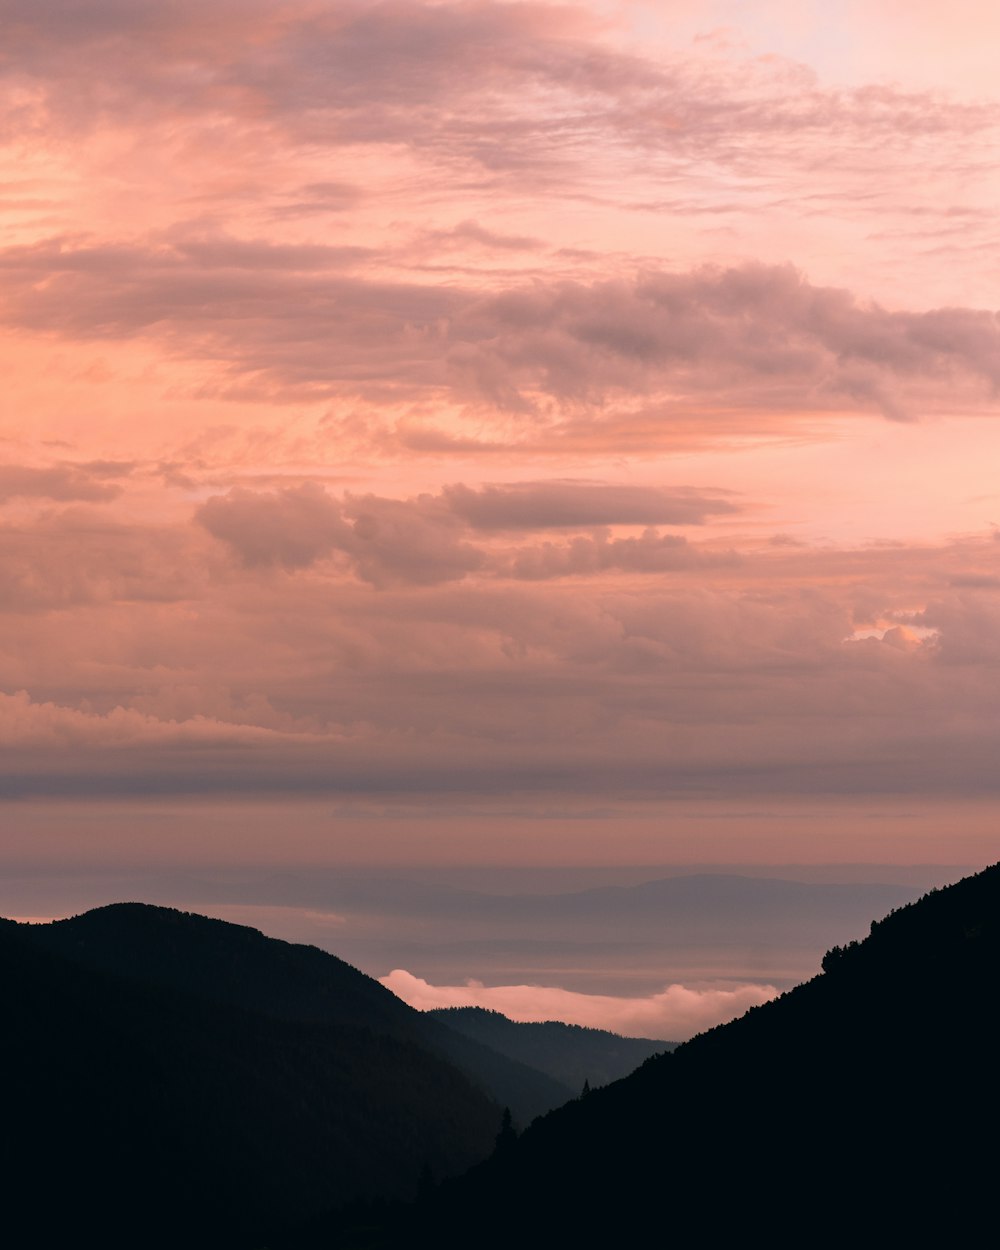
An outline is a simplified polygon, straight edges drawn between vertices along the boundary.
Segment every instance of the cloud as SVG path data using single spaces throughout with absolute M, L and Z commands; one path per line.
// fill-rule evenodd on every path
M 782 409 L 825 409 L 859 402 L 897 420 L 905 415 L 905 383 L 915 381 L 950 385 L 962 377 L 985 384 L 985 397 L 993 401 L 1000 378 L 1000 321 L 992 311 L 955 308 L 918 313 L 889 311 L 857 300 L 846 290 L 815 286 L 790 266 L 750 264 L 734 268 L 702 267 L 686 273 L 649 272 L 631 281 L 535 285 L 489 297 L 465 313 L 455 335 L 465 344 L 452 359 L 493 393 L 496 402 L 527 403 L 538 392 L 566 400 L 597 402 L 611 392 L 629 390 L 639 393 L 668 384 L 674 392 L 710 395 L 746 409 L 770 403 Z
M 223 496 L 214 496 L 200 506 L 195 515 L 197 521 L 214 536 L 228 544 L 248 567 L 279 566 L 291 570 L 307 567 L 321 557 L 348 544 L 351 532 L 336 502 L 317 484 L 306 483 L 271 493 L 235 488 Z
M 162 604 L 201 597 L 209 572 L 204 550 L 198 550 L 186 532 L 175 527 L 146 525 L 115 520 L 102 510 L 73 506 L 32 521 L 0 527 L 0 611 L 31 612 L 72 609 L 87 605 L 122 603 Z
M 950 580 L 950 585 L 960 589 L 980 589 L 985 590 L 1000 589 L 1000 576 L 993 574 L 988 574 L 970 572 L 953 576 Z
M 1000 377 L 1000 322 L 995 312 L 969 308 L 890 310 L 858 299 L 847 290 L 815 285 L 790 265 L 700 266 L 688 271 L 648 270 L 628 279 L 586 282 L 544 279 L 494 290 L 368 279 L 343 272 L 352 249 L 296 246 L 213 237 L 110 246 L 55 240 L 0 251 L 0 266 L 7 272 L 0 317 L 12 326 L 82 339 L 122 339 L 149 334 L 196 358 L 214 360 L 257 397 L 361 395 L 373 400 L 439 399 L 526 424 L 519 435 L 585 414 L 630 418 L 637 400 L 657 402 L 664 425 L 694 401 L 767 417 L 840 410 L 875 410 L 894 420 L 965 405 L 995 405 Z M 630 508 L 639 521 L 661 522 L 668 499 L 648 491 Z M 458 504 L 483 518 L 502 502 L 488 491 Z M 581 500 L 588 487 L 565 485 Z
M 240 380 L 244 393 L 263 398 L 278 389 L 311 397 L 341 393 L 386 397 L 395 390 L 410 395 L 438 390 L 448 382 L 447 352 L 442 349 L 441 329 L 462 298 L 459 292 L 429 285 L 365 279 L 343 273 L 342 252 L 324 247 L 308 249 L 248 241 L 214 239 L 203 247 L 159 239 L 140 244 L 102 245 L 56 239 L 0 251 L 0 269 L 5 270 L 0 319 L 10 325 L 72 340 L 125 340 L 148 335 L 180 354 L 221 363 L 230 373 L 216 381 L 217 388 L 233 389 Z
M 280 566 L 289 571 L 304 568 L 337 551 L 350 558 L 359 577 L 378 587 L 394 584 L 433 584 L 460 579 L 483 564 L 482 554 L 461 540 L 462 526 L 434 500 L 427 497 L 401 502 L 369 495 L 335 500 L 318 484 L 307 483 L 268 493 L 238 488 L 209 500 L 196 511 L 196 521 L 235 550 L 247 567 Z
M 755 58 L 663 53 L 655 60 L 615 47 L 600 37 L 606 27 L 578 6 L 492 3 L 423 4 L 415 0 L 340 0 L 339 4 L 216 3 L 209 15 L 193 3 L 121 5 L 117 0 L 47 6 L 44 23 L 24 0 L 10 0 L 5 7 L 7 55 L 0 68 L 17 81 L 43 85 L 48 116 L 80 128 L 126 105 L 145 119 L 159 111 L 182 117 L 205 112 L 242 115 L 291 140 L 331 147 L 364 143 L 404 143 L 477 162 L 492 170 L 540 163 L 543 152 L 555 160 L 570 141 L 595 133 L 646 150 L 742 165 L 783 143 L 813 141 L 818 133 L 867 140 L 894 136 L 898 142 L 984 128 L 993 120 L 989 108 L 881 84 L 846 90 L 825 89 L 806 68 L 775 56 Z M 560 113 L 559 145 L 544 133 L 550 108 Z M 527 98 L 544 100 L 548 109 L 518 107 Z M 479 127 L 466 125 L 475 112 Z
M 655 528 L 646 528 L 639 537 L 612 538 L 606 533 L 588 537 L 578 537 L 562 544 L 547 542 L 522 548 L 513 555 L 509 565 L 509 575 L 519 579 L 538 580 L 578 575 L 591 575 L 608 570 L 649 573 L 657 573 L 677 570 L 733 566 L 740 564 L 740 559 L 734 551 L 709 551 L 693 546 L 683 536 L 659 534 Z
M 450 509 L 477 530 L 509 530 L 617 525 L 702 524 L 709 516 L 737 512 L 737 506 L 719 495 L 692 489 L 671 490 L 627 484 L 568 481 L 538 481 L 486 486 L 476 490 L 460 484 L 443 488 L 443 496 Z
M 115 462 L 93 462 L 86 465 L 65 465 L 42 468 L 14 465 L 0 465 L 0 505 L 14 498 L 41 498 L 59 501 L 107 502 L 121 494 L 121 488 L 102 479 L 127 475 L 129 466 L 120 466 Z
M 610 522 L 631 525 L 654 518 L 668 524 L 700 524 L 713 514 L 736 512 L 735 504 L 707 492 L 557 481 L 485 487 L 477 491 L 461 484 L 445 487 L 439 495 L 425 494 L 409 500 L 393 500 L 373 495 L 333 497 L 314 482 L 263 493 L 240 487 L 205 501 L 194 517 L 210 534 L 226 543 L 248 568 L 281 567 L 288 571 L 305 569 L 336 552 L 348 558 L 359 578 L 379 588 L 395 585 L 433 585 L 459 580 L 474 572 L 532 580 L 617 570 L 644 572 L 734 564 L 733 552 L 711 553 L 696 549 L 680 536 L 661 535 L 648 525 L 640 537 L 615 539 L 605 532 L 559 544 L 545 543 L 496 558 L 465 540 L 470 531 L 602 527 Z
M 519 1022 L 557 1020 L 593 1028 L 601 1028 L 627 1036 L 637 1036 L 679 1041 L 743 1014 L 747 1010 L 778 996 L 775 986 L 746 984 L 723 989 L 693 989 L 676 983 L 649 997 L 631 998 L 586 994 L 553 987 L 526 985 L 487 986 L 472 980 L 461 986 L 435 986 L 405 970 L 396 968 L 379 981 L 410 1005 L 422 1011 L 440 1007 L 477 1006 L 497 1011 Z
M 996 413 L 1000 352 L 990 279 L 998 108 L 890 86 L 830 88 L 804 67 L 709 44 L 674 51 L 575 7 L 462 1 L 138 0 L 7 0 L 0 53 L 1 138 L 19 172 L 1 185 L 0 308 L 12 466 L 0 474 L 0 689 L 31 696 L 3 765 L 6 788 L 53 792 L 431 795 L 441 810 L 460 792 L 562 811 L 566 794 L 631 796 L 992 792 L 997 786 L 996 541 L 857 550 L 839 535 L 905 530 L 933 481 L 920 529 L 929 532 L 947 493 L 951 533 L 986 526 L 992 421 L 891 430 L 854 417 Z M 923 242 L 892 228 L 916 225 L 963 231 Z M 800 546 L 770 547 L 765 536 L 785 529 Z
M 49 702 L 34 702 L 26 690 L 10 694 L 0 693 L 0 741 L 5 747 L 81 748 L 129 747 L 156 744 L 166 746 L 255 746 L 283 737 L 281 733 L 259 726 L 220 721 L 203 715 L 196 715 L 184 720 L 165 720 L 128 708 L 118 706 L 103 714 L 76 709 Z
M 463 540 L 463 529 L 433 497 L 421 497 L 415 501 L 397 501 L 369 495 L 357 497 L 347 496 L 344 512 L 353 519 L 351 553 L 354 557 L 359 575 L 376 586 L 404 583 L 427 585 L 457 580 L 482 567 L 485 562 L 484 554 Z
M 7 599 L 0 649 L 0 690 L 30 692 L 5 708 L 12 725 L 1 774 L 7 794 L 225 793 L 434 797 L 440 803 L 461 795 L 559 803 L 566 792 L 600 805 L 609 793 L 637 800 L 700 796 L 895 794 L 980 795 L 995 789 L 997 620 L 993 592 L 948 586 L 952 576 L 996 558 L 993 537 L 944 549 L 833 551 L 770 547 L 735 564 L 712 566 L 710 553 L 636 536 L 634 548 L 586 534 L 582 559 L 569 539 L 507 579 L 487 563 L 475 577 L 441 579 L 464 532 L 436 494 L 397 512 L 399 502 L 326 496 L 349 531 L 350 550 L 274 577 L 273 567 L 230 561 L 192 526 L 132 532 L 120 525 L 85 531 L 80 519 L 26 535 L 7 532 L 22 571 Z M 685 562 L 684 576 L 657 578 L 587 572 L 594 546 L 611 548 L 607 559 Z M 417 543 L 413 573 L 394 571 L 398 539 L 423 516 L 433 536 L 429 552 Z M 351 576 L 362 541 L 374 549 L 382 585 Z M 353 530 L 366 514 L 386 525 L 364 541 Z M 504 549 L 489 556 L 499 564 L 513 555 Z
M 466 248 L 471 245 L 493 251 L 524 252 L 538 251 L 544 247 L 542 240 L 532 236 L 514 235 L 490 230 L 473 219 L 468 219 L 447 230 L 437 230 L 427 233 L 425 237 L 427 242 L 433 244 L 435 248 L 444 249 L 451 247 Z

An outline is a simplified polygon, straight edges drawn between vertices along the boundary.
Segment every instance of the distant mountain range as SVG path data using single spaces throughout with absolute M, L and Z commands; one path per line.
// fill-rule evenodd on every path
M 511 1058 L 544 1072 L 579 1094 L 586 1083 L 591 1089 L 610 1083 L 627 1075 L 653 1055 L 675 1048 L 676 1043 L 647 1039 L 621 1037 L 606 1031 L 558 1022 L 516 1023 L 499 1012 L 476 1007 L 440 1008 L 428 1013 L 455 1030 Z
M 636 885 L 610 885 L 561 892 L 500 894 L 428 881 L 321 874 L 313 881 L 270 879 L 258 887 L 260 900 L 280 900 L 344 917 L 343 925 L 313 932 L 301 921 L 295 940 L 332 942 L 339 956 L 375 975 L 400 967 L 436 985 L 458 985 L 472 975 L 488 984 L 554 984 L 579 992 L 607 994 L 658 992 L 667 983 L 717 979 L 764 981 L 787 989 L 817 972 L 823 952 L 835 943 L 864 936 L 872 919 L 919 897 L 921 888 L 884 882 L 822 883 L 718 873 L 700 873 L 656 879 Z M 244 923 L 266 924 L 250 912 Z
M 0 1169 L 4 1228 L 27 1245 L 252 1247 L 315 1213 L 359 1198 L 413 1196 L 421 1179 L 458 1173 L 491 1152 L 505 1106 L 522 1125 L 577 1094 L 581 1044 L 594 1056 L 592 1084 L 602 1079 L 596 1061 L 604 1038 L 609 1054 L 622 1052 L 623 1040 L 589 1030 L 569 1031 L 561 1047 L 548 1046 L 544 1065 L 524 1063 L 513 1040 L 524 1026 L 498 1018 L 506 1044 L 493 1048 L 473 1029 L 451 1027 L 434 1013 L 417 1013 L 369 977 L 328 953 L 264 937 L 252 929 L 160 907 L 120 903 L 47 925 L 0 924 L 0 988 L 5 1014 L 0 1056 L 11 1092 L 4 1107 Z
M 120 895 L 221 918 L 325 949 L 375 977 L 401 968 L 434 986 L 459 986 L 472 977 L 488 986 L 536 985 L 598 995 L 642 997 L 660 993 L 667 984 L 693 985 L 700 982 L 761 983 L 788 989 L 818 972 L 822 955 L 831 945 L 864 936 L 872 919 L 915 899 L 927 888 L 893 880 L 881 869 L 881 880 L 866 880 L 847 869 L 839 883 L 829 868 L 822 882 L 783 879 L 795 869 L 771 877 L 709 872 L 582 889 L 571 874 L 543 871 L 536 882 L 498 870 L 442 882 L 429 870 L 399 877 L 375 870 L 347 872 L 318 869 L 310 872 L 263 871 L 198 875 L 122 873 Z M 66 915 L 75 900 L 104 885 L 68 876 L 62 881 L 63 897 L 31 894 L 24 880 L 3 882 L 14 915 Z M 502 1002 L 482 1000 L 481 1005 L 505 1010 Z M 943 870 L 935 885 L 956 877 Z
M 378 1220 L 327 1222 L 284 1244 L 341 1250 L 370 1246 L 585 1247 L 660 1245 L 723 1247 L 751 1242 L 783 1247 L 970 1246 L 993 1242 L 998 1155 L 997 994 L 1000 983 L 1000 865 L 928 896 L 872 925 L 868 938 L 827 952 L 823 973 L 777 999 L 644 1064 L 633 1074 L 541 1118 L 518 1138 L 507 1133 L 488 1162 L 426 1194 L 416 1206 L 382 1212 Z

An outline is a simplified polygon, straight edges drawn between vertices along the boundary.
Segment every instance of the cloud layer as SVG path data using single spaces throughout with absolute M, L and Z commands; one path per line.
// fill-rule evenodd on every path
M 0 783 L 8 797 L 277 799 L 563 811 L 583 805 L 613 814 L 633 804 L 782 801 L 994 801 L 997 792 L 998 382 L 996 160 L 1000 96 L 966 82 L 957 48 L 985 42 L 955 19 L 935 65 L 916 65 L 911 18 L 846 9 L 837 18 L 860 50 L 874 28 L 895 59 L 867 77 L 803 22 L 732 15 L 732 5 L 618 6 L 400 0 L 47 4 L 7 0 L 0 60 L 0 354 L 6 383 L 0 425 L 0 704 L 7 743 Z M 537 856 L 573 857 L 574 841 L 554 838 Z M 455 855 L 477 838 L 455 820 Z M 288 821 L 289 854 L 307 853 Z
M 475 1006 L 498 1011 L 519 1022 L 558 1020 L 587 1027 L 604 1029 L 627 1036 L 681 1041 L 718 1024 L 724 1023 L 777 996 L 777 988 L 766 985 L 741 985 L 723 989 L 694 989 L 681 985 L 668 985 L 660 992 L 640 999 L 578 993 L 552 987 L 528 985 L 485 986 L 473 980 L 462 986 L 436 986 L 402 969 L 396 969 L 380 979 L 383 985 L 419 1011 L 442 1007 Z
M 658 404 L 665 424 L 693 403 L 740 411 L 750 432 L 770 414 L 877 412 L 894 421 L 956 410 L 956 404 L 994 411 L 1000 372 L 1000 324 L 993 310 L 964 307 L 888 310 L 843 290 L 814 284 L 790 265 L 705 266 L 685 271 L 647 270 L 627 279 L 585 282 L 541 278 L 484 295 L 476 286 L 374 278 L 354 269 L 379 270 L 392 258 L 367 250 L 296 246 L 212 236 L 161 239 L 108 247 L 57 239 L 0 250 L 5 282 L 0 317 L 10 329 L 99 343 L 146 338 L 214 364 L 221 393 L 258 399 L 315 400 L 352 397 L 374 403 L 433 401 L 491 423 L 498 433 L 514 416 L 569 441 L 584 434 L 596 413 L 610 426 L 609 441 L 639 401 Z M 488 495 L 476 501 L 453 500 L 486 525 L 501 503 Z M 654 519 L 657 507 L 632 503 L 633 519 Z

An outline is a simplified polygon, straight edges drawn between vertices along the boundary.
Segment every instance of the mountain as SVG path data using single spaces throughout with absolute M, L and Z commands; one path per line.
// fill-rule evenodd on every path
M 94 971 L 48 951 L 20 926 L 0 927 L 0 978 L 4 1015 L 0 1054 L 6 1087 L 0 1157 L 4 1229 L 17 1245 L 173 1246 L 247 1247 L 262 1243 L 270 1228 L 360 1195 L 413 1193 L 423 1164 L 443 1175 L 483 1157 L 496 1131 L 497 1109 L 450 1065 L 414 1045 L 361 1027 L 302 1025 Z
M 414 1044 L 452 1063 L 501 1108 L 507 1105 L 522 1126 L 563 1102 L 575 1092 L 545 1074 L 500 1054 L 408 1006 L 383 986 L 340 959 L 316 948 L 269 938 L 254 929 L 167 908 L 131 903 L 102 907 L 72 918 L 30 928 L 31 938 L 48 949 L 95 969 L 285 1020 L 330 1026 L 367 1028 L 375 1034 Z
M 684 1245 L 727 1246 L 749 1240 L 780 1246 L 977 1245 L 994 1240 L 994 1199 L 998 1161 L 997 992 L 1000 987 L 1000 866 L 995 866 L 874 922 L 867 939 L 830 950 L 821 974 L 779 998 L 646 1063 L 631 1076 L 574 1102 L 538 1121 L 515 1141 L 507 1134 L 490 1160 L 411 1207 L 383 1216 L 378 1237 L 345 1225 L 325 1227 L 295 1244 L 334 1247 L 426 1245 L 528 1246 Z
M 485 1090 L 482 1073 L 466 1076 L 445 1053 L 450 1049 L 501 1080 L 565 1094 L 561 1086 L 415 1012 L 370 978 L 323 952 L 266 938 L 253 930 L 162 908 L 122 903 L 49 925 L 0 924 L 0 1061 L 6 1082 L 0 1149 L 0 1194 L 5 1232 L 23 1245 L 184 1246 L 251 1250 L 291 1223 L 359 1198 L 412 1196 L 422 1172 L 439 1177 L 455 1174 L 490 1153 L 502 1109 Z
M 559 1081 L 576 1095 L 586 1082 L 590 1087 L 604 1085 L 626 1076 L 652 1055 L 675 1048 L 676 1043 L 620 1036 L 612 1032 L 554 1021 L 535 1023 L 513 1021 L 499 1012 L 477 1007 L 438 1008 L 427 1013 L 454 1029 L 502 1054 L 540 1070 Z

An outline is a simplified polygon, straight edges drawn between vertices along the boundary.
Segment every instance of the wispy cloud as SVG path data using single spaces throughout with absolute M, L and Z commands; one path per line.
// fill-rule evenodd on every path
M 790 795 L 940 797 L 996 796 L 998 552 L 995 485 L 1000 339 L 995 303 L 998 95 L 984 73 L 966 83 L 960 69 L 987 41 L 951 13 L 934 60 L 915 64 L 932 15 L 851 5 L 835 18 L 858 50 L 848 65 L 819 25 L 761 22 L 699 39 L 705 6 L 640 6 L 575 5 L 415 0 L 3 3 L 0 56 L 0 356 L 4 371 L 0 487 L 0 698 L 8 742 L 0 774 L 7 794 L 334 797 L 376 808 L 390 797 L 437 812 L 465 797 L 499 811 L 718 797 L 752 811 Z

